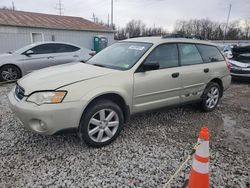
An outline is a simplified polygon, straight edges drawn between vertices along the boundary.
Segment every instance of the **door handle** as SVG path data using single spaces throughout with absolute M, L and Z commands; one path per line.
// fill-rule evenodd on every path
M 53 56 L 49 56 L 48 59 L 53 59 L 54 57 Z
M 74 55 L 73 57 L 78 58 L 79 56 L 78 55 Z
M 175 78 L 179 77 L 179 72 L 175 73 L 174 74 L 173 72 L 172 77 Z
M 205 68 L 204 71 L 206 73 L 210 72 L 209 71 L 209 68 Z

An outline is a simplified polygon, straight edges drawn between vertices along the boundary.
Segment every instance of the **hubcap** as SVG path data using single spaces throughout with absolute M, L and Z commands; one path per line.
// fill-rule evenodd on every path
M 212 108 L 213 108 L 217 105 L 219 98 L 219 89 L 216 87 L 212 87 L 209 91 L 207 95 L 207 98 L 206 103 L 207 107 L 211 109 Z
M 6 80 L 16 80 L 18 75 L 17 74 L 16 70 L 15 70 L 12 68 L 7 68 L 3 70 L 1 74 L 3 79 Z
M 115 134 L 118 129 L 119 125 L 119 118 L 117 114 L 114 110 L 110 109 L 102 109 L 93 115 L 88 125 L 88 134 L 91 139 L 96 142 L 105 142 L 111 139 Z

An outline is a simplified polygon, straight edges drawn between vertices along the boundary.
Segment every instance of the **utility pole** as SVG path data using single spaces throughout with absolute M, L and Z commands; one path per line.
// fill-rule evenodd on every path
M 113 9 L 114 11 L 113 7 L 114 9 L 113 4 L 113 0 L 111 0 L 111 27 L 113 30 Z
M 93 12 L 93 17 L 92 18 L 94 23 L 96 23 L 96 17 L 94 13 Z
M 109 13 L 108 16 L 108 21 L 107 19 L 108 28 L 110 26 L 109 23 L 110 22 L 109 19 Z
M 59 14 L 61 17 L 62 13 L 62 5 L 61 0 L 59 0 Z
M 12 1 L 12 9 L 14 12 L 15 8 L 14 1 Z
M 232 6 L 232 4 L 230 4 L 229 8 L 228 17 L 227 15 L 227 20 L 224 33 L 223 42 L 224 43 L 225 38 L 227 30 L 228 25 L 231 12 Z

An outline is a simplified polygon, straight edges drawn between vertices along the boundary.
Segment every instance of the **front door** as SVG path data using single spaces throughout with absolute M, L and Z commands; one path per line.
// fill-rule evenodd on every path
M 179 104 L 180 100 L 181 82 L 182 75 L 180 73 L 180 68 L 178 62 L 178 52 L 176 44 L 164 44 L 155 48 L 147 58 L 144 62 L 144 64 L 157 63 L 160 65 L 158 70 L 145 71 L 142 69 L 134 73 L 134 83 L 133 106 L 133 111 L 134 113 L 158 108 L 175 104 Z
M 49 44 L 41 44 L 26 51 L 31 51 L 34 53 L 29 55 L 30 56 L 23 55 L 22 63 L 25 70 L 25 72 L 29 73 L 35 70 L 36 70 L 51 66 L 54 64 L 55 59 L 55 50 L 53 45 Z M 25 55 L 25 52 L 24 53 Z

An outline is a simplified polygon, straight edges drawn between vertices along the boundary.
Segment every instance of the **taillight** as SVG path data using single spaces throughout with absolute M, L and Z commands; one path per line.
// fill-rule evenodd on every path
M 226 64 L 229 71 L 231 70 L 232 66 L 229 62 L 227 58 L 226 59 Z
M 95 56 L 96 54 L 96 52 L 94 51 L 92 51 L 88 54 L 91 56 Z

